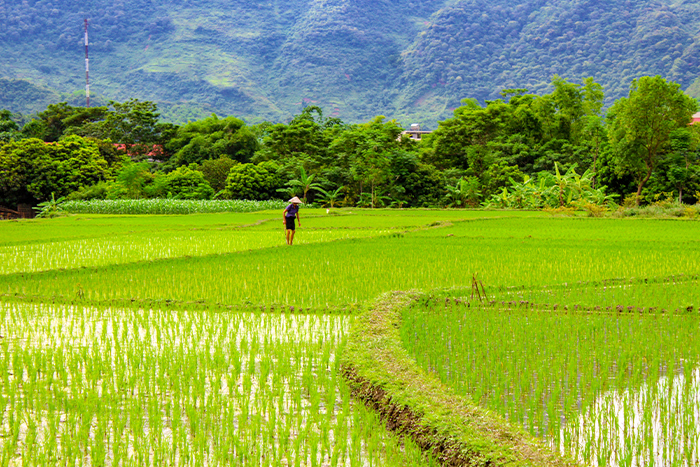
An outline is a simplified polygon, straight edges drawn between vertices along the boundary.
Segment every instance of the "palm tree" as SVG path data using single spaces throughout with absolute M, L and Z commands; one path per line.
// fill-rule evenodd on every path
M 331 208 L 334 208 L 335 203 L 338 199 L 342 193 L 343 187 L 340 187 L 335 190 L 330 192 L 319 187 L 315 189 L 324 195 L 319 199 L 326 205 L 330 205 Z
M 300 173 L 299 179 L 289 180 L 286 184 L 290 187 L 298 187 L 302 189 L 303 195 L 303 200 L 305 204 L 307 201 L 307 194 L 311 189 L 317 190 L 321 189 L 321 185 L 313 182 L 316 176 L 315 174 L 307 175 L 306 171 L 302 165 L 299 169 Z

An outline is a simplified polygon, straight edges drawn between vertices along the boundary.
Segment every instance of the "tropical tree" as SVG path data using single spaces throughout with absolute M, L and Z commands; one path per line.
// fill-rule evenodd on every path
M 77 136 L 69 136 L 54 144 L 46 144 L 38 139 L 29 139 L 13 141 L 0 146 L 0 204 L 14 205 L 13 204 L 48 200 L 53 192 L 57 197 L 62 197 L 84 186 L 89 186 L 106 179 L 109 175 L 108 163 L 102 158 L 96 143 Z
M 204 119 L 188 123 L 177 129 L 177 133 L 166 145 L 169 152 L 173 154 L 168 163 L 168 168 L 172 168 L 193 163 L 202 163 L 209 160 L 224 158 L 243 163 L 249 162 L 259 146 L 255 133 L 248 128 L 242 120 L 231 116 L 224 118 L 220 118 L 214 114 Z
M 308 202 L 307 201 L 307 195 L 310 190 L 317 190 L 321 188 L 320 184 L 313 182 L 317 174 L 307 174 L 307 173 L 303 166 L 299 166 L 299 178 L 290 180 L 285 184 L 291 188 L 298 188 L 303 196 L 304 203 Z
M 474 206 L 478 205 L 479 199 L 481 195 L 479 179 L 474 176 L 464 178 L 460 178 L 454 186 L 447 185 L 448 197 L 451 201 L 448 205 L 448 207 L 461 207 Z
M 16 122 L 12 120 L 12 113 L 8 110 L 0 110 L 0 142 L 7 141 L 14 139 L 18 136 L 19 132 L 19 127 Z
M 323 195 L 319 196 L 319 201 L 321 201 L 324 206 L 329 206 L 332 208 L 334 208 L 337 201 L 340 197 L 344 187 L 340 187 L 333 191 L 328 191 L 324 189 L 319 187 L 320 188 L 315 188 Z
M 369 122 L 359 125 L 353 125 L 340 132 L 331 145 L 330 152 L 336 155 L 336 164 L 346 169 L 350 176 L 348 183 L 354 191 L 354 195 L 358 198 L 369 188 L 370 196 L 362 199 L 370 200 L 369 206 L 374 207 L 374 201 L 378 199 L 377 187 L 389 180 L 391 173 L 391 163 L 394 152 L 402 150 L 402 143 L 399 138 L 402 129 L 394 120 L 385 122 L 383 116 L 377 116 Z
M 679 84 L 667 81 L 659 76 L 637 78 L 632 81 L 628 97 L 620 99 L 613 104 L 608 113 L 608 134 L 615 153 L 615 161 L 618 172 L 628 172 L 633 176 L 637 185 L 636 202 L 639 206 L 643 189 L 658 166 L 660 158 L 667 149 L 673 131 L 685 127 L 690 123 L 692 114 L 699 108 L 697 102 L 682 91 Z
M 228 157 L 221 157 L 219 158 L 206 160 L 200 164 L 199 169 L 214 190 L 218 192 L 224 189 L 228 175 L 232 167 L 238 164 L 238 162 Z

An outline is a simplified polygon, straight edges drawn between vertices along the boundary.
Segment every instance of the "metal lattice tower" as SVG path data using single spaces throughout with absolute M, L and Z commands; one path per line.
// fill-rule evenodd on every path
M 90 106 L 90 98 L 89 75 L 89 69 L 88 46 L 88 20 L 86 19 L 84 20 L 85 28 L 85 62 L 86 84 L 86 107 L 89 108 Z

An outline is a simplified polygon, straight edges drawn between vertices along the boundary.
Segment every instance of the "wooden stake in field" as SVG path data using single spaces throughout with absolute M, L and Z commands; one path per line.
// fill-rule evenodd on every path
M 481 281 L 476 278 L 478 273 L 474 273 L 472 279 L 472 288 L 471 299 L 473 299 L 476 292 L 477 298 L 482 302 L 486 297 L 485 289 L 482 281 Z

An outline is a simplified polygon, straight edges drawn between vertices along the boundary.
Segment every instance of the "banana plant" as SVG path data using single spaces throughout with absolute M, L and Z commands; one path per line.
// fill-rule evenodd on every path
M 315 189 L 323 195 L 319 199 L 323 204 L 325 206 L 330 206 L 330 208 L 334 208 L 336 203 L 340 197 L 344 187 L 340 187 L 333 191 L 328 191 L 319 187 Z
M 448 193 L 447 197 L 453 201 L 447 205 L 449 207 L 465 207 L 469 205 L 473 206 L 478 204 L 478 200 L 481 195 L 481 191 L 479 188 L 479 181 L 477 177 L 471 176 L 473 177 L 461 178 L 459 179 L 454 186 L 448 185 L 446 187 Z
M 32 208 L 40 212 L 35 217 L 48 218 L 56 217 L 60 215 L 64 212 L 62 205 L 61 205 L 65 198 L 60 198 L 56 200 L 53 191 L 51 195 L 51 200 L 46 201 L 38 204 L 37 207 Z

